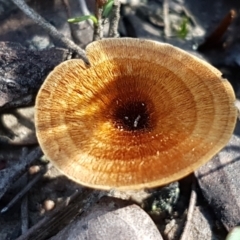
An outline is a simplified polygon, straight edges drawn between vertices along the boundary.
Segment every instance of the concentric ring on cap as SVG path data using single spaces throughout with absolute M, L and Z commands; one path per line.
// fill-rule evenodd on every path
M 91 66 L 86 66 L 82 60 L 69 60 L 56 67 L 49 75 L 39 91 L 36 102 L 36 128 L 38 140 L 44 152 L 57 168 L 70 178 L 79 183 L 90 187 L 104 189 L 118 188 L 123 189 L 135 189 L 155 187 L 180 179 L 193 171 L 211 159 L 228 142 L 235 126 L 237 111 L 234 105 L 235 97 L 230 83 L 226 80 L 221 78 L 221 74 L 218 70 L 207 63 L 177 48 L 170 45 L 147 40 L 125 38 L 123 39 L 107 39 L 91 43 L 86 50 Z

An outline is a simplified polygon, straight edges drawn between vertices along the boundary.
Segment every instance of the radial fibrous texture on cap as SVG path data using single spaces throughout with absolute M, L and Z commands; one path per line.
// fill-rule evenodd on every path
M 108 39 L 91 43 L 86 50 L 91 66 L 87 66 L 80 60 L 69 60 L 56 67 L 50 74 L 39 91 L 36 102 L 36 129 L 39 142 L 46 156 L 66 175 L 80 184 L 95 188 L 106 189 L 116 188 L 125 189 L 133 189 L 148 188 L 163 185 L 183 177 L 210 160 L 229 140 L 235 125 L 237 111 L 234 105 L 235 97 L 231 86 L 227 80 L 221 78 L 221 74 L 218 70 L 201 60 L 173 46 L 146 40 L 127 39 Z

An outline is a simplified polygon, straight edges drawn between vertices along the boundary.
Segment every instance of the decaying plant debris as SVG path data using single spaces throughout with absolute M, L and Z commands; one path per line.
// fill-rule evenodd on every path
M 191 177 L 184 179 L 178 184 L 173 187 L 167 188 L 167 192 L 157 190 L 134 192 L 100 192 L 82 187 L 70 181 L 63 176 L 45 160 L 35 138 L 28 135 L 25 128 L 18 130 L 20 125 L 29 128 L 34 134 L 34 119 L 26 107 L 32 108 L 38 90 L 44 79 L 54 67 L 65 60 L 82 56 L 85 61 L 83 48 L 91 41 L 95 31 L 95 39 L 109 33 L 108 28 L 108 22 L 102 21 L 105 25 L 94 26 L 87 21 L 68 27 L 67 18 L 83 14 L 86 10 L 76 1 L 70 0 L 66 1 L 56 0 L 49 3 L 38 1 L 25 1 L 35 12 L 27 10 L 24 1 L 18 0 L 12 1 L 20 7 L 31 17 L 36 18 L 36 12 L 54 25 L 53 35 L 42 29 L 41 23 L 31 20 L 14 5 L 0 1 L 4 10 L 0 14 L 1 20 L 0 51 L 0 197 L 1 214 L 0 219 L 0 239 L 47 239 L 55 235 L 66 226 L 70 230 L 74 225 L 68 224 L 74 219 L 81 221 L 81 214 L 85 219 L 92 214 L 90 210 L 100 207 L 96 203 L 104 194 L 124 199 L 123 205 L 131 206 L 130 211 L 136 210 L 135 204 L 141 206 L 152 218 L 165 239 L 179 239 L 183 231 L 184 225 L 187 226 L 181 239 L 211 239 L 225 239 L 226 231 L 239 223 L 240 200 L 238 192 L 239 146 L 239 123 L 228 146 L 216 156 L 214 162 L 208 164 L 196 172 L 197 180 L 203 190 L 203 197 L 200 188 L 193 183 L 191 201 L 189 200 L 192 183 Z M 206 4 L 198 0 L 193 7 L 191 1 L 185 1 L 184 5 L 176 1 L 151 1 L 145 4 L 141 0 L 134 5 L 124 3 L 121 8 L 120 24 L 117 33 L 115 23 L 119 20 L 117 16 L 112 16 L 110 32 L 112 37 L 117 35 L 152 39 L 171 43 L 188 50 L 197 49 L 198 45 L 204 46 L 205 36 L 212 36 L 215 29 L 224 29 L 221 39 L 213 38 L 210 48 L 204 49 L 202 55 L 221 70 L 233 85 L 237 98 L 239 97 L 239 82 L 235 80 L 239 75 L 239 35 L 236 27 L 239 23 L 239 3 L 228 1 L 212 1 L 212 7 L 220 10 L 216 13 L 212 13 L 212 9 L 205 9 Z M 100 206 L 106 205 L 103 211 L 109 211 L 120 204 L 115 198 L 106 198 L 100 201 Z M 88 12 L 95 12 L 95 1 L 88 1 Z M 79 46 L 68 42 L 63 36 L 79 40 Z M 52 210 L 48 210 L 46 200 L 53 200 L 55 204 Z M 118 1 L 115 1 L 115 9 L 118 13 Z M 187 207 L 190 202 L 189 215 L 187 217 Z M 97 233 L 90 229 L 92 236 Z M 230 19 L 232 14 L 234 10 L 234 19 Z M 129 231 L 133 231 L 129 222 Z M 58 35 L 56 28 L 63 35 Z M 84 227 L 91 223 L 85 222 Z M 223 187 L 218 191 L 218 185 Z M 206 204 L 205 199 L 212 205 Z M 217 170 L 220 169 L 220 176 Z

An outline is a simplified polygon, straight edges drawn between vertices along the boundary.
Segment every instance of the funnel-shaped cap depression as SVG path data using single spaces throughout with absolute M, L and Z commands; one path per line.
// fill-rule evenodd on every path
M 87 48 L 87 53 L 91 66 L 86 66 L 82 60 L 69 60 L 56 67 L 49 75 L 39 91 L 36 102 L 36 128 L 38 140 L 46 156 L 67 176 L 80 184 L 95 188 L 106 189 L 116 188 L 125 189 L 136 189 L 160 186 L 179 179 L 190 173 L 211 159 L 228 142 L 235 126 L 237 111 L 234 105 L 235 97 L 231 86 L 227 80 L 223 79 L 219 71 L 207 63 L 173 46 L 152 41 L 126 38 L 127 39 L 108 39 L 92 43 Z

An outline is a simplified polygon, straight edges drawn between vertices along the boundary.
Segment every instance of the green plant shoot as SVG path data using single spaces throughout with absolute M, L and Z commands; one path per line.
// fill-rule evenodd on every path
M 177 32 L 177 36 L 180 38 L 185 39 L 188 33 L 188 27 L 189 19 L 187 17 L 183 17 L 183 18 L 178 31 Z
M 103 18 L 108 18 L 112 9 L 114 1 L 115 0 L 108 0 L 108 2 L 104 5 L 103 10 L 103 15 L 102 13 Z
M 99 24 L 98 23 L 98 22 L 97 18 L 93 15 L 84 15 L 84 16 L 73 18 L 68 19 L 68 22 L 71 23 L 76 23 L 84 21 L 89 19 L 92 20 L 95 25 Z

